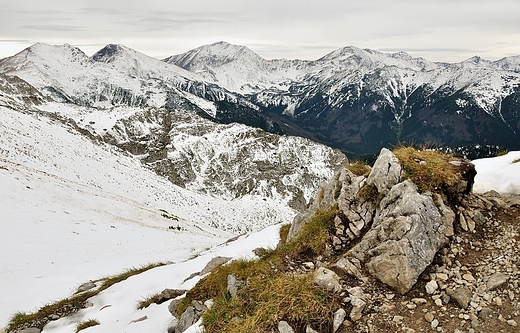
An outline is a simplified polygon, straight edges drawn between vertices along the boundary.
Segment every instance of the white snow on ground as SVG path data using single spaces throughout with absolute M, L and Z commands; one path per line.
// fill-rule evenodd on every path
M 233 231 L 248 225 L 250 229 L 259 230 L 273 223 L 290 221 L 295 212 L 280 204 L 252 197 L 229 201 L 194 193 L 176 186 L 143 167 L 139 160 L 111 146 L 94 143 L 85 137 L 49 118 L 15 111 L 0 106 L 0 222 L 2 227 L 0 235 L 0 328 L 6 325 L 10 316 L 18 311 L 31 312 L 45 304 L 68 296 L 82 283 L 149 263 L 166 261 L 179 262 L 212 248 L 234 236 Z M 149 291 L 138 290 L 139 297 L 146 296 Z M 212 225 L 223 226 L 217 230 Z
M 474 192 L 479 193 L 483 193 L 492 190 L 494 190 L 502 194 L 520 194 L 520 151 L 516 151 L 514 152 L 510 152 L 505 155 L 496 157 L 476 160 L 473 161 L 477 171 L 477 174 L 475 178 Z
M 252 257 L 252 249 L 259 247 L 274 247 L 278 241 L 278 226 L 272 226 L 224 245 L 231 233 L 210 227 L 212 220 L 225 220 L 228 225 L 242 223 L 261 224 L 277 215 L 281 223 L 290 221 L 293 213 L 269 213 L 266 205 L 249 198 L 230 202 L 193 193 L 177 187 L 142 167 L 138 160 L 112 147 L 94 143 L 51 119 L 0 108 L 0 221 L 2 225 L 0 236 L 0 327 L 5 326 L 10 316 L 18 311 L 33 312 L 44 304 L 69 296 L 82 283 L 148 263 L 168 261 L 172 263 L 132 277 L 102 292 L 90 300 L 94 305 L 72 316 L 49 323 L 44 329 L 45 333 L 73 333 L 78 322 L 96 318 L 102 325 L 89 328 L 89 332 L 165 332 L 171 317 L 167 302 L 140 310 L 135 309 L 137 302 L 166 288 L 190 289 L 200 277 L 184 280 L 194 272 L 199 272 L 214 256 Z M 505 156 L 474 161 L 478 172 L 474 189 L 477 193 L 493 189 L 503 193 L 520 193 L 520 163 L 511 163 L 520 157 L 520 152 L 511 152 Z M 196 323 L 189 331 L 193 333 L 201 329 Z M 169 226 L 178 227 L 182 230 L 170 230 Z M 145 316 L 146 320 L 130 323 Z

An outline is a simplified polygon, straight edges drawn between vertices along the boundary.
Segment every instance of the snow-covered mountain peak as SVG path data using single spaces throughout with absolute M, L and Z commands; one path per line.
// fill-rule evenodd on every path
M 392 53 L 386 53 L 370 49 L 361 49 L 354 46 L 348 46 L 331 52 L 318 60 L 319 62 L 330 63 L 340 67 L 341 71 L 348 67 L 353 67 L 357 68 L 362 67 L 369 70 L 388 66 L 393 66 L 404 69 L 423 70 L 423 69 L 430 70 L 436 67 L 435 63 L 426 60 L 422 58 L 416 58 L 403 51 Z
M 195 72 L 200 71 L 206 71 L 212 67 L 217 68 L 233 62 L 252 63 L 257 64 L 266 60 L 245 46 L 241 46 L 227 43 L 227 42 L 220 41 L 212 44 L 202 46 L 182 54 L 172 56 L 164 59 L 164 61 L 171 64 L 175 64 L 181 67 Z
M 91 58 L 93 61 L 100 62 L 110 63 L 111 62 L 119 55 L 125 52 L 125 48 L 121 45 L 115 44 L 109 44 L 94 54 Z
M 334 60 L 335 59 L 340 61 L 348 59 L 352 57 L 352 56 L 365 57 L 367 52 L 361 49 L 354 46 L 345 46 L 347 47 L 340 48 L 329 53 L 322 57 L 323 58 L 318 59 L 318 61 Z
M 57 45 L 52 45 L 41 43 L 36 43 L 13 56 L 0 60 L 0 69 L 5 73 L 22 69 L 32 66 L 39 68 L 53 68 L 56 66 L 61 67 L 72 63 L 76 63 L 80 64 L 88 61 L 88 56 L 80 49 L 69 44 Z
M 477 55 L 474 56 L 461 62 L 461 65 L 465 67 L 490 67 L 492 64 L 492 62 L 488 60 L 484 59 Z
M 52 45 L 43 43 L 36 43 L 26 49 L 27 53 L 36 55 L 42 57 L 50 55 L 58 56 L 63 58 L 67 57 L 78 58 L 87 58 L 86 54 L 80 49 L 76 47 L 69 44 L 56 45 Z M 23 53 L 24 51 L 20 52 Z
M 513 71 L 519 73 L 520 73 L 520 56 L 511 56 L 509 57 L 505 57 L 494 62 L 493 63 L 495 67 L 499 69 Z

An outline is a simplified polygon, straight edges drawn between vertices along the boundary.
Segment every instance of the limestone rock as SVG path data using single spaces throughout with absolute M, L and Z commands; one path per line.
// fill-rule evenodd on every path
M 130 321 L 130 323 L 135 323 L 143 321 L 148 319 L 148 316 L 144 315 L 146 316 L 143 316 L 134 320 Z
M 438 289 L 438 285 L 436 281 L 434 280 L 432 280 L 426 284 L 425 288 L 427 293 L 431 295 L 432 294 Z
M 382 148 L 378 157 L 367 179 L 367 184 L 374 185 L 377 187 L 379 193 L 384 194 L 388 193 L 391 188 L 395 185 L 400 182 L 401 178 L 402 169 L 400 164 L 397 158 L 391 151 L 386 148 Z
M 187 290 L 173 289 L 165 289 L 156 297 L 155 302 L 157 304 L 161 304 L 169 300 L 177 297 L 184 294 Z
M 454 232 L 453 223 L 455 220 L 455 213 L 448 207 L 447 207 L 439 194 L 436 194 L 437 200 L 437 202 L 439 206 L 439 211 L 442 217 L 442 219 L 444 227 L 444 234 L 446 237 L 450 237 L 454 236 Z
M 208 273 L 213 269 L 216 267 L 220 266 L 228 262 L 233 258 L 229 257 L 224 257 L 218 256 L 213 258 L 206 264 L 206 265 L 203 270 L 198 274 L 203 275 L 204 275 Z
M 366 297 L 366 295 L 364 293 L 362 288 L 358 286 L 356 287 L 350 288 L 347 290 L 350 296 L 351 295 L 352 295 L 364 300 Z
M 418 193 L 415 185 L 411 181 L 407 180 L 394 186 L 381 201 L 379 214 L 375 217 L 371 228 L 357 245 L 351 249 L 348 253 L 360 260 L 371 259 L 367 264 L 369 273 L 401 294 L 403 294 L 410 290 L 426 267 L 430 265 L 436 253 L 447 241 L 444 232 L 444 227 L 441 215 L 435 205 L 431 196 Z
M 487 290 L 493 290 L 498 288 L 508 282 L 509 276 L 503 273 L 499 272 L 497 272 L 489 277 L 486 284 Z
M 323 267 L 319 267 L 314 274 L 314 283 L 319 286 L 324 288 L 332 292 L 338 292 L 342 289 L 339 276 L 335 272 Z
M 36 328 L 28 328 L 24 329 L 18 332 L 21 333 L 40 333 L 41 331 L 40 329 Z
M 307 325 L 306 328 L 305 333 L 319 333 L 313 329 L 312 328 L 311 326 Z
M 346 315 L 346 311 L 345 310 L 340 308 L 334 313 L 333 322 L 333 332 L 336 332 L 342 324 L 345 319 Z
M 294 331 L 290 325 L 285 321 L 280 321 L 278 325 L 278 329 L 279 333 L 294 333 Z
M 175 333 L 175 330 L 179 322 L 179 320 L 177 318 L 173 317 L 168 323 L 167 328 L 167 332 L 170 333 Z
M 94 282 L 90 281 L 88 282 L 83 284 L 79 286 L 76 292 L 76 293 L 80 293 L 94 288 L 96 287 L 96 284 Z
M 465 309 L 467 308 L 471 300 L 472 296 L 472 292 L 466 287 L 460 287 L 462 288 L 453 289 L 449 288 L 445 290 L 448 296 L 458 304 L 460 308 Z
M 358 321 L 362 316 L 362 312 L 366 305 L 365 301 L 356 296 L 351 296 L 350 298 L 350 302 L 352 306 L 352 309 L 350 313 L 350 319 L 353 321 Z
M 195 323 L 196 323 L 199 318 L 194 307 L 192 306 L 188 306 L 182 315 L 179 321 L 177 327 L 176 325 L 174 333 L 182 333 L 188 328 Z
M 366 283 L 368 280 L 368 278 L 364 276 L 363 275 L 359 269 L 346 258 L 342 258 L 336 263 L 336 267 L 340 268 L 342 270 L 349 275 L 353 276 L 362 281 Z
M 237 280 L 235 276 L 230 274 L 230 275 L 227 276 L 227 290 L 233 298 L 235 298 L 240 287 L 242 287 L 243 283 L 242 281 Z
M 182 299 L 173 299 L 168 306 L 168 309 L 171 314 L 178 319 L 177 310 L 177 306 L 181 300 Z
M 465 218 L 462 212 L 460 212 L 459 215 L 459 223 L 461 227 L 464 231 L 469 231 L 469 228 Z

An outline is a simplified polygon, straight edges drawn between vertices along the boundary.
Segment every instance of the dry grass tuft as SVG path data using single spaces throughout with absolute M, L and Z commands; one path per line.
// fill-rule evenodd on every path
M 454 186 L 461 178 L 461 168 L 449 162 L 455 160 L 452 155 L 446 154 L 435 150 L 427 149 L 418 149 L 403 146 L 395 149 L 394 153 L 399 160 L 404 172 L 405 177 L 413 181 L 417 186 L 420 192 L 428 192 L 439 193 L 443 192 L 443 188 L 449 188 Z
M 195 287 L 189 291 L 177 309 L 180 315 L 193 300 L 201 300 L 214 299 L 214 306 L 202 317 L 206 332 L 275 332 L 279 320 L 285 320 L 299 330 L 304 330 L 307 323 L 323 332 L 331 329 L 333 313 L 340 307 L 339 299 L 313 284 L 311 274 L 294 275 L 288 272 L 287 261 L 292 259 L 313 260 L 318 256 L 324 254 L 334 228 L 333 220 L 337 213 L 337 206 L 329 209 L 320 211 L 302 229 L 296 238 L 274 250 L 265 250 L 258 261 L 236 260 L 224 266 L 218 267 L 197 283 Z M 235 299 L 227 291 L 227 277 L 230 273 L 240 280 L 248 282 L 239 291 Z M 286 236 L 290 226 L 283 226 L 279 236 Z
M 347 169 L 357 176 L 363 176 L 367 177 L 369 174 L 371 170 L 370 166 L 363 162 L 358 160 L 348 164 L 346 166 Z
M 75 332 L 77 333 L 80 332 L 80 331 L 90 327 L 100 325 L 99 321 L 98 321 L 94 319 L 88 319 L 90 320 L 83 321 L 77 324 Z

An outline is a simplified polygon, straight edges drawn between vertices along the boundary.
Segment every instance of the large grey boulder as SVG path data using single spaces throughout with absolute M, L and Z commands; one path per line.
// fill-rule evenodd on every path
M 341 168 L 328 183 L 322 185 L 319 190 L 318 194 L 310 207 L 305 211 L 297 215 L 294 219 L 288 234 L 287 241 L 294 239 L 304 225 L 311 220 L 318 210 L 326 210 L 336 204 L 343 217 L 338 222 L 343 225 L 343 229 L 338 229 L 338 236 L 342 238 L 346 238 L 351 240 L 357 237 L 364 229 L 372 219 L 375 208 L 372 202 L 362 200 L 356 195 L 365 181 L 365 176 L 357 176 L 345 168 Z
M 368 259 L 367 268 L 372 275 L 401 294 L 405 293 L 410 290 L 426 267 L 430 265 L 436 253 L 447 241 L 444 231 L 443 219 L 432 199 L 431 195 L 419 194 L 415 185 L 411 181 L 407 180 L 401 183 L 394 185 L 380 203 L 379 212 L 373 220 L 372 228 L 366 233 L 361 242 L 350 250 L 349 254 L 362 261 Z
M 188 306 L 182 315 L 177 325 L 175 328 L 174 332 L 177 333 L 182 333 L 195 323 L 197 322 L 200 317 L 197 313 L 196 309 L 192 306 Z
M 376 186 L 379 193 L 384 195 L 387 194 L 392 187 L 401 181 L 402 169 L 398 159 L 391 151 L 386 148 L 382 148 L 378 157 L 367 179 L 367 184 Z

